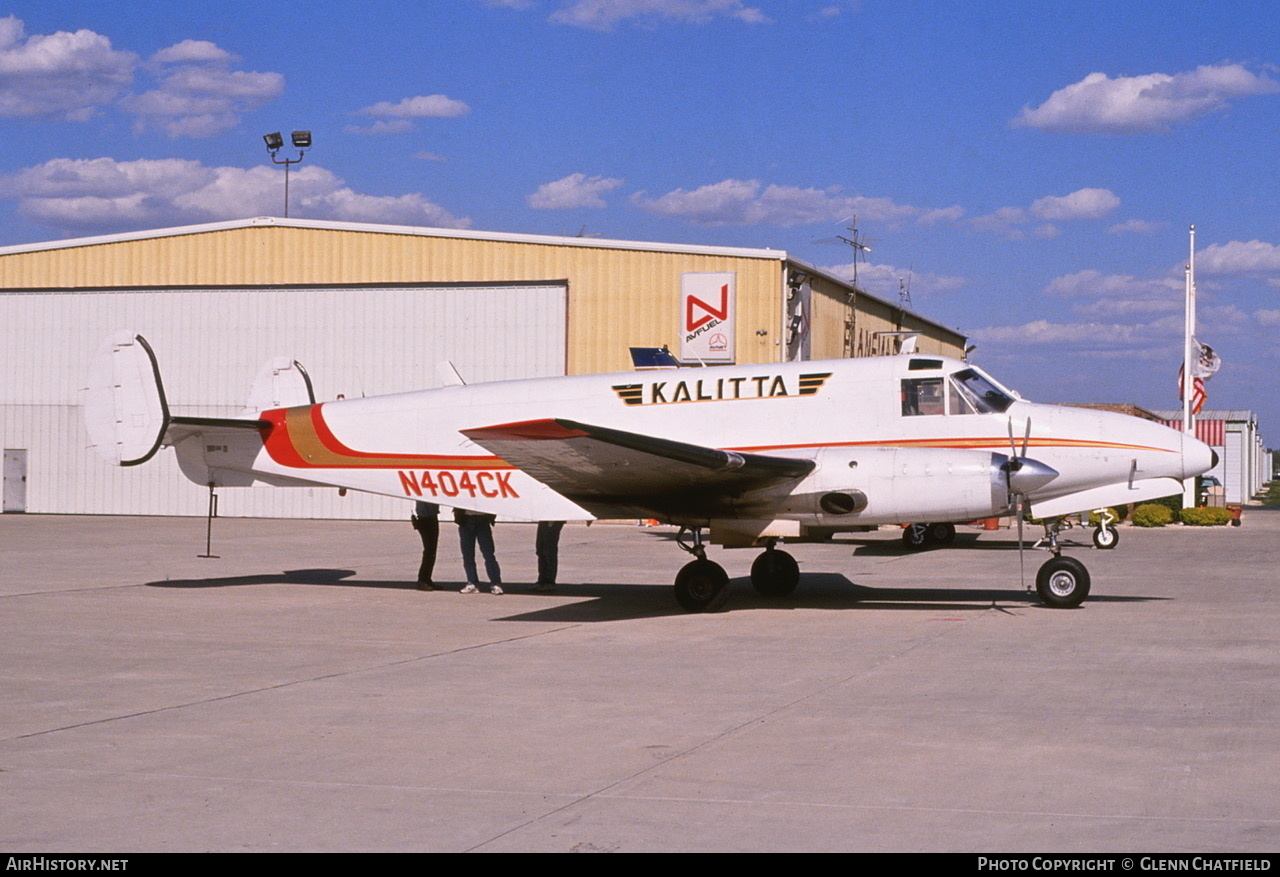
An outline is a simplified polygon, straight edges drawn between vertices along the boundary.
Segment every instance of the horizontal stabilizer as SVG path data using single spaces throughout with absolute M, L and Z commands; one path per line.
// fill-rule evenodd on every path
M 138 465 L 151 458 L 160 447 L 169 421 L 168 409 L 154 353 L 143 337 L 133 332 L 120 332 L 110 337 L 92 357 L 83 411 L 91 446 L 109 462 L 123 466 Z
M 732 508 L 738 494 L 802 478 L 815 468 L 812 460 L 777 457 L 717 449 L 561 419 L 547 419 L 462 430 L 468 438 L 570 499 L 591 510 L 607 506 L 708 514 Z
M 1181 493 L 1182 483 L 1175 478 L 1154 478 L 1119 483 L 1086 490 L 1042 501 L 1033 498 L 1031 502 L 1031 514 L 1038 518 L 1050 518 L 1107 507 L 1148 501 Z

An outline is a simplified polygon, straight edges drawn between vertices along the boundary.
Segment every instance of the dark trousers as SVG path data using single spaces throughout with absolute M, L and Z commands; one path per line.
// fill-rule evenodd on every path
M 542 584 L 555 584 L 558 572 L 558 544 L 565 521 L 539 521 L 537 527 L 535 547 L 537 557 L 538 573 L 537 583 Z
M 421 515 L 415 517 L 413 523 L 420 536 L 422 544 L 422 556 L 417 579 L 419 583 L 432 583 L 434 567 L 436 561 L 439 530 L 439 521 L 436 515 Z

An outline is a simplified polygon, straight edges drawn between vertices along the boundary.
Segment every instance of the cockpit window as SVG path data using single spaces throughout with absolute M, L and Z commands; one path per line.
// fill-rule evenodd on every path
M 1015 400 L 974 368 L 969 368 L 956 372 L 951 376 L 953 405 L 951 413 L 1003 413 Z

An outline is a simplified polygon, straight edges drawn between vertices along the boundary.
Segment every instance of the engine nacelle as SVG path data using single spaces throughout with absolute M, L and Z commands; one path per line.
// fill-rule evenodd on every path
M 780 514 L 803 516 L 804 524 L 835 527 L 919 521 L 965 521 L 998 515 L 1008 510 L 1008 484 L 1005 469 L 1009 456 L 988 451 L 941 448 L 851 448 L 824 448 L 817 453 L 817 467 L 778 510 Z

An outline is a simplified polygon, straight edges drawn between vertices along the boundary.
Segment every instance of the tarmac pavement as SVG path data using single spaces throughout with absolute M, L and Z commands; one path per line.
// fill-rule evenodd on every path
M 733 579 L 726 611 L 692 616 L 676 607 L 670 582 L 684 560 L 669 528 L 569 524 L 563 533 L 558 593 L 534 594 L 534 526 L 500 523 L 494 534 L 509 593 L 462 595 L 455 528 L 443 524 L 437 577 L 451 591 L 416 592 L 417 534 L 398 523 L 217 519 L 211 559 L 204 559 L 203 519 L 3 515 L 0 524 L 0 848 L 11 852 L 278 851 L 663 851 L 1274 852 L 1280 848 L 1280 578 L 1280 512 L 1248 508 L 1241 528 L 1123 528 L 1117 550 L 1095 551 L 1081 529 L 1067 552 L 1088 564 L 1094 592 L 1079 610 L 1048 610 L 1021 589 L 1013 534 L 962 528 L 953 547 L 908 554 L 891 530 L 790 547 L 804 574 L 796 594 L 778 601 L 756 595 L 746 575 L 756 551 L 711 549 Z M 1046 555 L 1028 552 L 1028 579 Z

